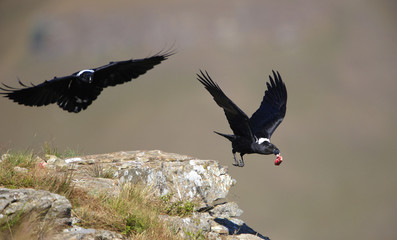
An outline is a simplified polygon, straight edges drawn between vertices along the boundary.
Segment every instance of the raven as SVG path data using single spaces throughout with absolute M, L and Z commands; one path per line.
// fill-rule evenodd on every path
M 24 88 L 16 88 L 8 86 L 2 83 L 4 87 L 0 87 L 1 94 L 19 104 L 30 106 L 40 106 L 57 103 L 59 107 L 66 111 L 77 113 L 85 109 L 96 99 L 103 89 L 109 86 L 113 86 L 127 82 L 138 77 L 162 62 L 175 53 L 174 51 L 162 51 L 152 56 L 141 59 L 133 59 L 122 61 L 116 61 L 100 67 L 78 71 L 68 76 L 59 77 L 55 77 L 51 80 L 47 80 L 42 83 L 37 85 L 27 86 L 20 81 L 19 84 Z
M 232 142 L 232 151 L 235 161 L 234 166 L 244 167 L 243 155 L 254 153 L 269 155 L 267 154 L 275 154 L 277 157 L 274 163 L 276 165 L 280 165 L 282 161 L 282 157 L 278 148 L 270 142 L 270 137 L 282 121 L 286 113 L 287 91 L 279 73 L 272 71 L 274 79 L 269 75 L 270 83 L 266 82 L 267 89 L 259 108 L 250 118 L 234 103 L 229 99 L 215 82 L 211 78 L 208 73 L 200 70 L 201 75 L 197 74 L 198 79 L 205 87 L 213 97 L 215 101 L 224 111 L 230 126 L 234 134 L 225 134 L 214 131 L 216 133 L 226 138 Z M 236 160 L 236 152 L 240 152 L 241 160 Z

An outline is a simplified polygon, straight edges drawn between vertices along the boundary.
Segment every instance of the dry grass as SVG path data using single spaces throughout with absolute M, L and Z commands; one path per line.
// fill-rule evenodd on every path
M 15 240 L 38 239 L 50 239 L 54 236 L 58 229 L 55 229 L 51 220 L 43 218 L 43 215 L 37 212 L 32 212 L 27 215 L 24 215 L 19 218 L 15 220 L 14 219 L 15 223 L 7 222 L 7 224 L 2 227 L 0 233 L 0 239 L 5 240 Z
M 167 240 L 180 239 L 165 223 L 159 220 L 159 214 L 165 214 L 185 216 L 191 214 L 194 206 L 191 202 L 185 203 L 171 203 L 168 198 L 159 198 L 152 194 L 150 189 L 139 186 L 125 185 L 118 196 L 111 196 L 105 193 L 94 196 L 88 194 L 83 190 L 75 187 L 72 182 L 73 172 L 65 170 L 61 171 L 56 171 L 40 167 L 37 156 L 31 151 L 8 153 L 0 164 L 0 186 L 8 188 L 29 188 L 45 190 L 62 195 L 69 199 L 73 207 L 73 214 L 81 220 L 80 226 L 87 228 L 93 228 L 110 230 L 120 233 L 133 239 L 163 239 Z M 0 239 L 10 239 L 14 240 L 25 239 L 47 239 L 54 231 L 48 228 L 37 215 L 21 216 L 21 217 L 5 223 L 0 230 Z M 40 228 L 35 228 L 30 226 L 43 226 Z M 21 231 L 21 229 L 27 229 L 30 231 Z M 23 236 L 18 236 L 24 232 Z
M 100 178 L 113 178 L 113 177 L 115 173 L 116 172 L 111 169 L 105 169 L 102 163 L 95 163 L 86 169 L 86 174 L 87 174 L 93 177 Z
M 125 185 L 121 191 L 119 196 L 110 196 L 104 193 L 98 196 L 92 196 L 84 193 L 78 197 L 76 196 L 71 198 L 77 201 L 74 205 L 79 206 L 74 209 L 76 215 L 82 222 L 79 224 L 83 227 L 97 228 L 106 229 L 121 233 L 134 239 L 179 239 L 167 226 L 167 225 L 159 220 L 158 216 L 163 212 L 164 206 L 164 202 L 151 194 L 149 189 L 138 186 Z
M 31 152 L 17 152 L 19 153 L 8 154 L 0 164 L 0 186 L 8 188 L 31 188 L 45 190 L 68 197 L 73 189 L 72 182 L 72 172 L 65 171 L 57 173 L 43 169 L 39 164 L 39 158 Z

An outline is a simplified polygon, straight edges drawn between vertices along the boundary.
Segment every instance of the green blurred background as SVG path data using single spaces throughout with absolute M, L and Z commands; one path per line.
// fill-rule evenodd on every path
M 112 61 L 146 57 L 174 45 L 178 53 L 132 82 L 104 90 L 97 100 L 85 111 L 78 114 L 67 113 L 54 105 L 38 108 L 20 106 L 4 98 L 0 98 L 0 150 L 40 149 L 44 142 L 53 142 L 60 150 L 70 148 L 85 154 L 94 154 L 118 151 L 154 149 L 190 155 L 203 159 L 214 159 L 227 166 L 237 184 L 227 198 L 237 202 L 244 211 L 242 218 L 252 228 L 273 239 L 397 239 L 397 171 L 396 152 L 397 115 L 395 105 L 397 101 L 397 28 L 396 5 L 395 1 L 345 0 L 321 1 L 310 0 L 298 1 L 239 1 L 235 0 L 203 1 L 172 0 L 166 1 L 133 1 L 129 0 L 99 1 L 1 0 L 0 5 L 0 81 L 16 87 L 18 77 L 24 82 L 37 84 L 57 76 L 67 75 L 82 69 L 96 67 Z M 207 70 L 228 96 L 250 116 L 258 108 L 265 89 L 265 84 L 272 69 L 278 70 L 286 83 L 289 96 L 286 117 L 271 139 L 281 150 L 285 161 L 278 167 L 273 166 L 274 156 L 247 155 L 245 168 L 234 168 L 230 142 L 212 133 L 213 130 L 227 133 L 231 132 L 222 111 L 194 77 L 200 68 Z

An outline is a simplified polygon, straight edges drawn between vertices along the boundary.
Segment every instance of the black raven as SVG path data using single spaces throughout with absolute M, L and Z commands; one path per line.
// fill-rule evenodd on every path
M 103 89 L 109 86 L 113 86 L 127 82 L 138 77 L 162 62 L 175 53 L 172 51 L 167 51 L 165 52 L 160 52 L 150 57 L 139 59 L 134 59 L 123 61 L 110 62 L 109 64 L 96 68 L 83 70 L 76 72 L 71 75 L 62 77 L 55 77 L 51 80 L 47 81 L 37 85 L 27 86 L 20 81 L 18 82 L 23 88 L 15 88 L 7 86 L 3 83 L 3 88 L 0 87 L 4 92 L 0 92 L 1 94 L 19 104 L 30 106 L 40 106 L 57 103 L 60 108 L 69 112 L 73 112 L 77 113 L 85 109 L 96 99 Z
M 208 73 L 200 70 L 201 75 L 197 74 L 198 79 L 205 87 L 213 97 L 215 101 L 224 111 L 227 119 L 234 135 L 214 132 L 228 139 L 232 142 L 232 151 L 235 161 L 234 166 L 244 167 L 243 155 L 252 153 L 265 154 L 275 154 L 277 157 L 275 161 L 275 165 L 279 165 L 282 161 L 282 157 L 278 148 L 273 144 L 269 142 L 272 134 L 282 121 L 286 113 L 287 93 L 286 87 L 281 78 L 280 74 L 273 71 L 273 78 L 269 75 L 270 83 L 266 82 L 267 89 L 259 108 L 250 118 L 234 103 L 229 99 L 215 82 L 211 78 Z M 236 159 L 236 152 L 240 152 L 241 160 Z

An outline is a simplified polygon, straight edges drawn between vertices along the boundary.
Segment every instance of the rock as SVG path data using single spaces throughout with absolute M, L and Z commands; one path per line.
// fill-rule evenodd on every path
M 216 205 L 214 208 L 209 210 L 209 212 L 212 216 L 220 218 L 231 217 L 235 217 L 239 216 L 244 212 L 240 209 L 239 209 L 237 204 L 233 202 L 227 202 L 225 203 Z
M 85 229 L 80 227 L 74 227 L 72 228 L 63 230 L 62 232 L 52 237 L 52 239 L 57 240 L 98 240 L 121 240 L 125 239 L 121 234 L 110 231 L 104 230 L 89 229 Z
M 30 189 L 12 189 L 0 188 L 0 222 L 2 225 L 13 220 L 17 221 L 21 216 L 25 216 L 34 213 L 40 214 L 43 220 L 49 220 L 53 221 L 55 225 L 60 227 L 71 224 L 71 209 L 72 207 L 69 201 L 64 197 L 57 194 L 54 194 L 47 191 Z
M 46 160 L 47 163 L 51 164 L 55 164 L 62 161 L 63 160 L 57 157 L 58 156 L 46 154 L 45 156 Z
M 73 184 L 74 182 L 75 186 L 83 189 L 90 194 L 95 195 L 102 193 L 105 191 L 106 193 L 114 196 L 119 194 L 120 193 L 120 189 L 118 181 L 113 179 L 99 178 L 97 178 L 89 176 L 78 176 L 73 179 Z
M 9 154 L 2 154 L 0 159 L 0 163 L 4 160 L 6 159 L 11 155 Z
M 212 221 L 215 221 L 214 226 L 218 226 L 219 225 L 225 227 L 228 231 L 228 235 L 232 235 L 234 237 L 226 238 L 227 239 L 266 239 L 271 240 L 267 237 L 262 235 L 246 225 L 242 220 L 235 218 L 216 218 Z M 244 238 L 239 238 L 236 236 L 241 236 L 242 234 Z M 254 236 L 257 238 L 246 238 L 248 237 L 252 237 Z M 250 236 L 245 236 L 245 235 L 249 235 Z
M 2 227 L 8 222 L 19 221 L 19 218 L 31 215 L 32 214 L 38 214 L 42 222 L 47 222 L 52 230 L 57 229 L 65 229 L 58 233 L 49 232 L 50 239 L 69 240 L 87 240 L 91 239 L 114 240 L 119 240 L 123 239 L 121 234 L 105 230 L 87 229 L 75 226 L 72 226 L 71 209 L 72 207 L 69 201 L 64 197 L 47 191 L 30 189 L 12 189 L 0 188 L 0 226 Z M 43 225 L 35 222 L 33 224 L 36 226 Z
M 77 170 L 76 175 L 86 172 L 96 164 L 100 164 L 104 171 L 114 171 L 113 176 L 119 180 L 120 184 L 129 183 L 135 184 L 139 183 L 152 186 L 156 193 L 160 196 L 172 194 L 170 201 L 192 201 L 199 202 L 201 207 L 213 205 L 214 201 L 225 198 L 231 187 L 235 184 L 235 180 L 230 177 L 227 173 L 227 167 L 220 166 L 217 161 L 211 160 L 199 160 L 192 157 L 171 153 L 167 153 L 157 150 L 150 151 L 139 151 L 119 152 L 107 154 L 94 155 L 71 159 L 67 159 L 62 162 L 61 167 L 64 162 L 67 166 L 73 164 L 73 168 Z M 98 189 L 103 189 L 103 187 L 98 187 Z
M 260 236 L 249 234 L 241 234 L 237 235 L 227 236 L 227 237 L 223 239 L 228 240 L 261 240 L 265 239 L 270 240 L 269 238 L 265 237 L 264 238 Z
M 14 169 L 16 172 L 25 173 L 29 172 L 28 171 L 28 169 L 16 166 L 15 165 Z
M 195 236 L 199 239 L 197 236 L 202 236 L 208 239 L 241 239 L 252 240 L 265 239 L 269 240 L 270 239 L 258 233 L 251 228 L 246 225 L 242 220 L 234 218 L 229 217 L 225 218 L 215 218 L 208 213 L 199 213 L 195 212 L 191 217 L 182 217 L 162 215 L 161 219 L 167 222 L 173 231 L 177 233 L 184 239 L 196 239 L 190 236 Z
M 228 235 L 229 233 L 229 232 L 228 228 L 222 225 L 215 223 L 217 222 L 212 221 L 211 231 L 218 234 L 219 235 Z
M 221 166 L 215 160 L 200 160 L 193 157 L 153 150 L 154 151 L 134 151 L 76 157 L 75 158 L 61 159 L 54 156 L 47 156 L 48 159 L 43 167 L 51 169 L 68 169 L 73 171 L 73 182 L 75 186 L 83 189 L 91 194 L 105 193 L 117 196 L 120 192 L 120 187 L 124 184 L 135 184 L 140 183 L 152 188 L 150 189 L 159 196 L 166 196 L 167 201 L 176 202 L 196 202 L 196 208 L 190 216 L 185 217 L 162 215 L 161 219 L 167 222 L 170 227 L 184 239 L 214 239 L 218 240 L 231 239 L 244 239 L 248 240 L 269 239 L 247 226 L 244 222 L 236 217 L 240 216 L 243 212 L 235 202 L 216 203 L 226 197 L 230 189 L 236 182 L 227 172 L 227 167 Z M 49 219 L 54 219 L 57 225 L 63 226 L 64 230 L 51 237 L 51 239 L 69 240 L 102 239 L 126 239 L 123 235 L 110 231 L 94 229 L 86 229 L 73 225 L 78 222 L 77 218 L 71 218 L 70 213 L 71 206 L 68 200 L 61 196 L 44 191 L 38 191 L 30 189 L 13 190 L 0 188 L 0 220 L 6 217 L 10 219 L 16 216 L 19 211 L 29 212 L 33 209 L 42 210 Z
M 184 239 L 188 239 L 188 236 L 193 235 L 203 234 L 204 235 L 211 231 L 211 223 L 212 217 L 207 213 L 194 213 L 193 216 L 187 217 L 183 217 L 163 215 L 160 216 L 162 220 L 166 221 L 172 230 L 180 235 Z

